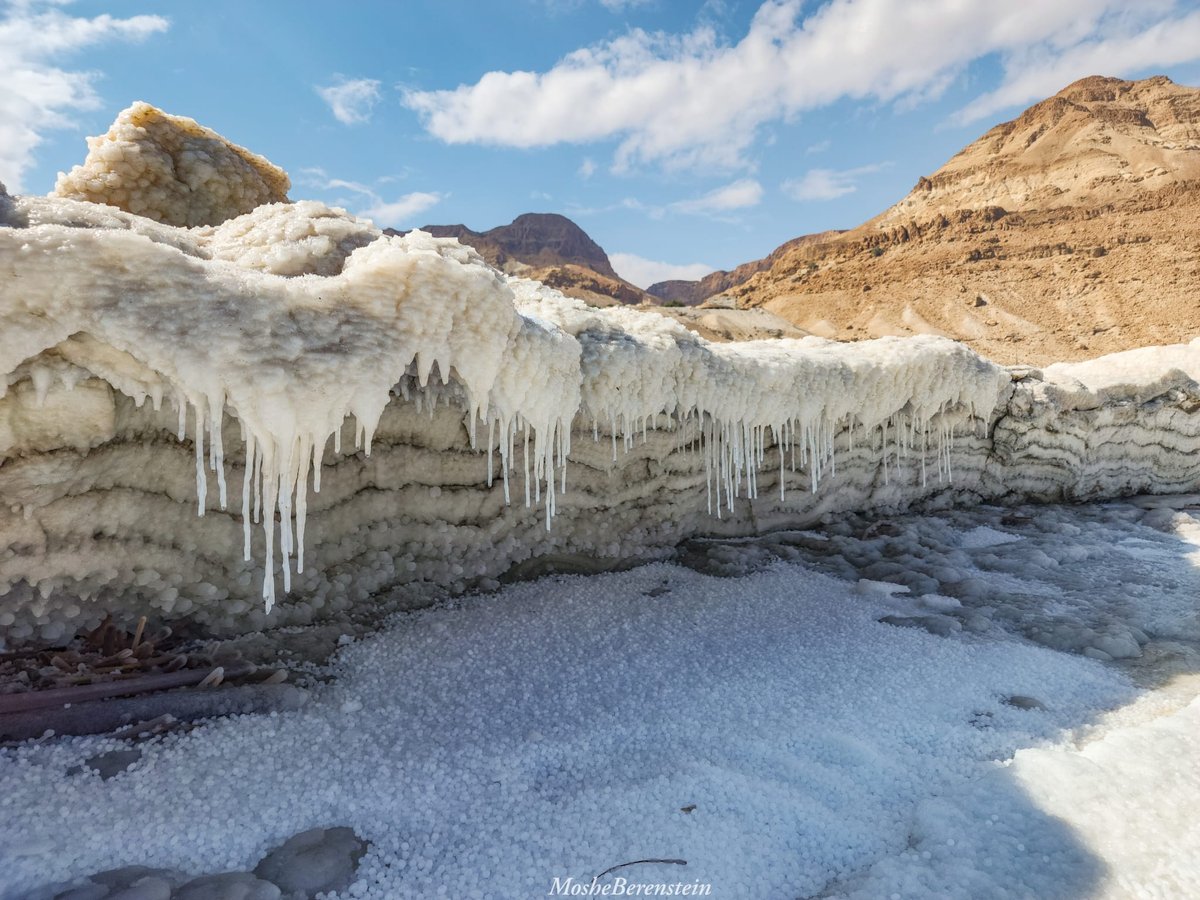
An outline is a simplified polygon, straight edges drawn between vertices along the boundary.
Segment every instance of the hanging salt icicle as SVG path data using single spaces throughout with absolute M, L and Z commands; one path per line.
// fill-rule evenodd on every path
M 531 504 L 529 452 L 529 429 L 527 423 L 523 426 L 523 438 L 524 440 L 522 458 L 525 505 L 527 509 Z
M 187 403 L 183 396 L 180 392 L 176 391 L 174 395 L 174 402 L 177 410 L 178 420 L 176 435 L 180 442 L 184 441 L 186 437 L 186 425 Z
M 209 464 L 217 476 L 219 506 L 224 511 L 227 507 L 227 486 L 225 477 L 224 466 L 223 436 L 222 431 L 225 401 L 223 396 L 218 396 L 209 406 L 210 421 Z
M 556 427 L 556 433 L 559 439 L 559 464 L 561 468 L 561 491 L 565 496 L 567 488 L 567 460 L 570 450 L 570 426 L 565 426 L 560 422 Z
M 515 421 L 511 420 L 504 424 L 505 442 L 502 452 L 503 487 L 506 504 L 511 503 L 509 476 L 512 463 L 515 434 Z
M 246 457 L 243 476 L 242 507 L 244 554 L 244 561 L 251 561 L 251 492 L 254 485 L 257 448 L 256 442 L 253 436 L 247 433 L 244 437 L 246 446 Z M 258 496 L 256 491 L 254 499 L 255 507 L 258 502 Z M 253 518 L 257 522 L 257 510 Z
M 306 443 L 305 439 L 301 439 L 298 454 L 295 488 L 295 531 L 296 553 L 296 571 L 298 575 L 304 573 L 304 557 L 308 488 L 307 490 L 308 473 L 311 457 L 311 449 Z
M 198 504 L 198 516 L 202 517 L 205 515 L 207 494 L 207 480 L 204 468 L 204 418 L 201 406 L 203 401 L 198 401 L 194 407 L 196 424 L 194 442 L 196 474 L 196 481 Z
M 493 448 L 495 440 L 495 420 L 489 417 L 488 421 L 488 425 L 487 468 L 486 483 L 489 490 L 493 484 L 494 463 L 493 456 Z
M 927 420 L 922 424 L 921 431 L 921 439 L 922 443 L 921 456 L 921 480 L 923 488 L 927 486 L 927 465 L 928 443 L 928 434 L 929 424 Z

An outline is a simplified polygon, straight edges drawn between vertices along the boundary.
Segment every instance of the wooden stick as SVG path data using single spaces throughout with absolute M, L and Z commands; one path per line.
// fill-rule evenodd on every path
M 140 643 L 142 638 L 147 621 L 147 616 L 143 616 L 139 619 L 130 649 L 136 649 Z
M 124 696 L 196 685 L 202 683 L 221 667 L 211 669 L 194 669 L 168 673 L 150 674 L 110 681 L 59 688 L 0 695 L 0 715 L 10 713 L 58 707 L 65 705 L 112 697 Z M 252 673 L 255 667 L 247 662 L 228 667 L 222 675 L 228 680 Z

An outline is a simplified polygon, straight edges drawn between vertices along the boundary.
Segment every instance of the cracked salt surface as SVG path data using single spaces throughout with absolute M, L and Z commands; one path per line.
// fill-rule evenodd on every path
M 663 563 L 612 575 L 550 578 L 396 617 L 380 633 L 340 648 L 334 681 L 296 713 L 223 719 L 145 744 L 139 764 L 110 778 L 64 772 L 119 743 L 105 738 L 54 739 L 0 751 L 0 897 L 54 896 L 44 887 L 128 863 L 201 873 L 251 869 L 266 849 L 307 828 L 346 825 L 371 844 L 345 897 L 525 897 L 546 895 L 555 877 L 582 880 L 635 858 L 685 859 L 688 866 L 640 866 L 614 872 L 634 881 L 709 882 L 716 897 L 1064 897 L 1183 896 L 1200 894 L 1200 836 L 1192 814 L 1200 797 L 1197 594 L 1200 518 L 1193 512 L 1108 505 L 977 510 L 872 523 L 849 516 L 819 535 L 796 532 L 709 549 L 720 566 L 744 563 L 731 579 Z M 1141 634 L 1140 657 L 1119 665 L 1034 645 L 1024 637 L 1046 638 L 1048 598 L 1056 627 L 1078 631 L 1071 649 L 1109 634 Z M 906 605 L 967 626 L 944 637 L 878 622 Z M 857 586 L 874 565 L 901 559 L 909 593 Z M 1021 538 L 965 552 L 961 538 L 981 527 Z M 850 581 L 817 571 L 816 566 L 857 576 Z

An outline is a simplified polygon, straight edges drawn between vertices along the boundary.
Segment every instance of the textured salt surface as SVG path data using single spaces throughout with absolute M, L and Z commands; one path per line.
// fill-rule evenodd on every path
M 48 565 L 21 565 L 53 551 L 34 536 L 48 505 L 99 487 L 111 518 L 144 518 L 148 510 L 136 491 L 172 467 L 144 442 L 99 484 L 62 485 L 63 477 L 87 478 L 85 465 L 54 473 L 36 465 L 39 454 L 73 450 L 71 463 L 159 430 L 192 440 L 197 512 L 238 510 L 245 563 L 263 558 L 262 594 L 269 614 L 276 595 L 276 552 L 284 593 L 304 571 L 310 490 L 319 491 L 326 462 L 342 457 L 343 430 L 366 457 L 393 397 L 452 410 L 453 434 L 442 449 L 476 450 L 474 478 L 526 507 L 540 506 L 547 531 L 567 484 L 573 425 L 612 442 L 612 465 L 660 425 L 659 456 L 690 447 L 703 465 L 706 515 L 725 516 L 740 498 L 756 499 L 761 478 L 784 505 L 789 479 L 793 491 L 816 490 L 823 477 L 836 475 L 838 444 L 846 461 L 855 462 L 855 443 L 888 482 L 898 477 L 902 458 L 923 489 L 952 481 L 954 441 L 982 431 L 1010 383 L 1005 371 L 944 339 L 879 340 L 850 347 L 818 339 L 711 345 L 666 318 L 625 310 L 597 312 L 531 282 L 510 282 L 462 245 L 418 232 L 395 238 L 317 203 L 273 204 L 209 228 L 173 228 L 106 207 L 62 199 L 15 198 L 0 233 L 0 264 L 20 275 L 21 293 L 6 292 L 0 305 L 0 370 L 6 373 L 0 431 L 2 452 L 32 466 L 4 486 L 13 520 L 11 543 L 27 549 L 1 577 L 12 607 L 25 607 L 36 590 L 38 636 L 51 641 L 97 597 L 140 586 L 167 613 L 228 598 L 235 607 L 246 595 L 240 571 L 188 580 L 189 566 L 128 559 L 89 573 L 88 548 L 71 535 Z M 190 538 L 172 523 L 167 534 L 237 564 L 208 538 Z M 239 471 L 228 480 L 225 447 L 240 444 Z M 14 619 L 0 622 L 19 640 L 31 627 Z M 120 524 L 106 535 L 128 547 L 130 534 Z M 442 518 L 455 510 L 434 502 L 425 507 Z M 493 554 L 493 563 L 520 561 Z
M 1004 544 L 1021 540 L 1018 536 L 984 526 L 979 526 L 961 535 L 960 546 L 966 549 L 976 549 Z
M 952 342 L 929 337 L 840 344 L 815 338 L 711 345 L 668 318 L 625 308 L 593 310 L 535 283 L 504 277 L 459 243 L 415 232 L 400 238 L 317 202 L 286 203 L 284 172 L 196 124 L 135 103 L 48 198 L 0 196 L 0 267 L 12 274 L 0 303 L 0 641 L 57 641 L 115 611 L 119 618 L 184 618 L 217 632 L 309 621 L 345 610 L 396 584 L 427 582 L 455 591 L 494 586 L 505 573 L 608 567 L 665 556 L 679 540 L 698 534 L 743 535 L 812 523 L 840 511 L 1041 499 L 1081 499 L 1200 487 L 1200 344 L 1150 348 L 1090 363 L 1010 373 Z
M 143 745 L 143 759 L 108 781 L 64 771 L 115 745 L 107 739 L 59 739 L 4 750 L 0 758 L 0 855 L 11 862 L 0 877 L 6 899 L 111 866 L 133 862 L 199 873 L 252 867 L 266 849 L 309 827 L 346 823 L 372 844 L 347 896 L 545 896 L 555 877 L 586 880 L 614 864 L 651 857 L 687 859 L 687 867 L 622 869 L 632 879 L 711 882 L 714 896 L 1068 896 L 1189 895 L 1200 889 L 1193 811 L 1200 798 L 1200 765 L 1194 740 L 1196 687 L 1149 690 L 1159 673 L 1200 670 L 1196 597 L 1200 589 L 1200 522 L 1194 512 L 1116 505 L 1044 508 L 1042 519 L 999 508 L 899 519 L 794 539 L 795 556 L 831 570 L 846 564 L 856 576 L 889 559 L 953 562 L 972 585 L 960 600 L 914 588 L 907 594 L 870 590 L 779 558 L 784 543 L 712 544 L 713 563 L 740 577 L 722 578 L 662 563 L 615 575 L 552 578 L 398 617 L 385 631 L 342 649 L 335 681 L 294 714 L 230 718 Z M 1051 612 L 1081 635 L 1095 630 L 1094 610 L 1113 627 L 1145 631 L 1144 655 L 1125 667 L 1144 688 L 1112 665 L 1031 645 L 1020 638 Z M 987 626 L 942 638 L 876 621 L 912 607 L 970 623 L 987 597 Z M 959 538 L 980 526 L 1023 539 L 964 552 Z

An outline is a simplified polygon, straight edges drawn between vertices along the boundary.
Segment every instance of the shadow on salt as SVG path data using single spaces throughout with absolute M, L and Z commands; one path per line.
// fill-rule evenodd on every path
M 819 530 L 766 535 L 751 542 L 692 541 L 681 550 L 681 562 L 712 574 L 737 576 L 787 558 L 854 582 L 865 601 L 885 613 L 878 620 L 926 631 L 974 646 L 1017 641 L 1090 657 L 1127 686 L 1099 704 L 1072 704 L 1045 684 L 1032 692 L 1000 698 L 1003 710 L 985 710 L 971 720 L 978 729 L 1030 729 L 1014 735 L 1013 751 L 956 786 L 930 784 L 928 796 L 915 802 L 906 845 L 819 892 L 821 897 L 1001 896 L 1105 897 L 1152 889 L 1194 892 L 1200 884 L 1200 865 L 1194 863 L 1198 837 L 1188 812 L 1200 799 L 1200 699 L 1200 496 L 1143 497 L 1098 505 L 999 507 L 884 519 L 848 516 Z

